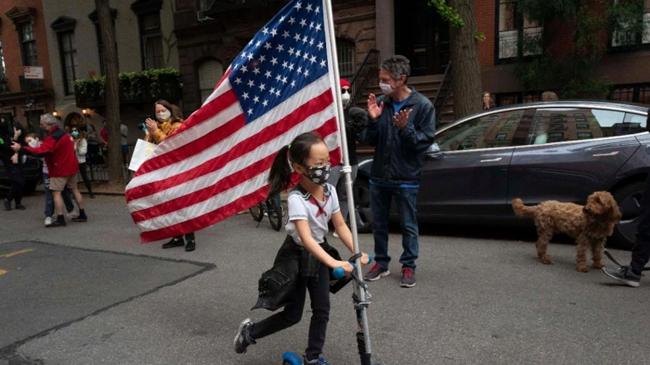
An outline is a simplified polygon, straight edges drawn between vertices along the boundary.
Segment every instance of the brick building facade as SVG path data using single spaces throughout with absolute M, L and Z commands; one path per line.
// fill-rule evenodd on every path
M 46 35 L 46 25 L 44 21 L 42 1 L 37 0 L 0 1 L 0 113 L 11 118 L 25 127 L 37 127 L 40 114 L 53 109 L 53 89 Z M 42 79 L 25 79 L 25 73 L 24 66 L 33 66 L 42 71 Z

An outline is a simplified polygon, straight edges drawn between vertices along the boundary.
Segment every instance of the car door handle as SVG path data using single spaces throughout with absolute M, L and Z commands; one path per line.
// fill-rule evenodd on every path
M 615 156 L 620 152 L 618 151 L 612 151 L 614 152 L 604 153 L 594 154 L 591 156 L 596 157 L 604 157 Z
M 498 161 L 502 160 L 502 157 L 496 157 L 498 158 L 488 159 L 480 160 L 480 163 L 494 162 L 498 162 Z

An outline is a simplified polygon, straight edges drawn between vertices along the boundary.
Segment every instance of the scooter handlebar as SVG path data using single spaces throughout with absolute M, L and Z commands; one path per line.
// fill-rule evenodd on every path
M 334 279 L 340 279 L 344 277 L 346 273 L 343 267 L 337 267 L 333 269 L 332 274 Z M 372 255 L 368 255 L 368 264 L 369 264 L 373 261 L 373 257 Z M 349 260 L 350 264 L 352 265 L 354 270 L 356 267 L 356 265 L 354 260 Z

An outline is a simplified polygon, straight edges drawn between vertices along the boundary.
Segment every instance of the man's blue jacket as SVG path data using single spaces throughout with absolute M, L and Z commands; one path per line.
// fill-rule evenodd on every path
M 376 147 L 371 172 L 371 178 L 378 180 L 401 182 L 412 182 L 419 181 L 425 152 L 434 141 L 435 123 L 435 112 L 432 103 L 423 95 L 412 89 L 411 94 L 405 100 L 401 109 L 412 108 L 407 126 L 401 130 L 393 125 L 393 117 L 396 112 L 393 102 L 390 97 L 377 97 L 377 103 L 384 102 L 384 107 L 381 115 L 375 120 L 370 120 L 366 128 L 361 135 L 362 141 Z

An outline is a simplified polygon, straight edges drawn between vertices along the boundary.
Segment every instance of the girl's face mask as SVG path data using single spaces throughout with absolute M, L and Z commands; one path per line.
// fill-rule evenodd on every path
M 351 96 L 349 90 L 348 91 L 347 89 L 342 91 L 341 98 L 343 105 L 344 108 L 347 108 L 349 105 L 351 101 Z
M 331 166 L 329 164 L 325 164 L 325 165 L 306 167 L 307 172 L 308 173 L 304 175 L 309 178 L 312 182 L 318 185 L 324 185 L 328 181 L 330 174 L 330 170 Z
M 79 136 L 79 131 L 77 130 L 73 130 L 71 133 L 72 137 L 74 138 L 78 138 Z

